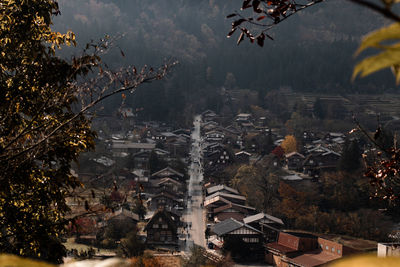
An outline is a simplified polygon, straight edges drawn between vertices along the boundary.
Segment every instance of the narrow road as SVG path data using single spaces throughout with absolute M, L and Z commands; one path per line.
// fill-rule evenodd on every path
M 191 164 L 189 168 L 189 173 L 190 177 L 188 187 L 188 198 L 187 209 L 185 219 L 188 225 L 186 247 L 186 251 L 189 252 L 193 244 L 203 247 L 206 247 L 205 233 L 205 224 L 204 217 L 205 215 L 202 203 L 203 203 L 202 188 L 201 182 L 203 181 L 202 155 L 200 129 L 201 119 L 201 116 L 196 116 L 194 120 L 194 129 L 191 136 L 192 140 L 191 157 Z

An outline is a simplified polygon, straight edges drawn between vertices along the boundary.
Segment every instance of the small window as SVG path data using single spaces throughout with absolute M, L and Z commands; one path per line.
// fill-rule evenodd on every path
M 341 252 L 340 248 L 339 250 L 338 248 L 337 253 L 340 254 Z
M 335 248 L 333 246 L 331 250 L 333 252 L 335 252 Z
M 326 246 L 326 250 L 329 250 L 329 246 Z
M 156 228 L 154 229 L 158 228 L 158 224 L 153 224 L 153 228 Z

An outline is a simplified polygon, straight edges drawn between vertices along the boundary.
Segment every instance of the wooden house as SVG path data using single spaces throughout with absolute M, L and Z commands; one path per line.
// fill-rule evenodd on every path
M 337 242 L 306 233 L 286 232 L 279 232 L 278 242 L 268 243 L 266 245 L 266 262 L 279 267 L 293 266 L 300 267 L 307 267 L 324 266 L 328 263 L 341 258 L 346 255 L 352 254 L 357 251 L 338 242 Z
M 225 185 L 220 185 L 222 184 L 213 186 L 207 188 L 206 191 L 207 196 L 211 195 L 215 193 L 220 192 L 230 194 L 240 195 L 238 191 L 235 189 Z
M 147 234 L 146 243 L 149 245 L 178 246 L 178 236 L 177 232 L 180 222 L 179 217 L 172 213 L 165 210 L 158 210 L 152 217 L 146 225 L 144 229 Z
M 184 174 L 181 173 L 175 170 L 170 167 L 167 167 L 152 174 L 151 173 L 151 178 L 154 179 L 159 179 L 167 177 L 172 178 L 176 180 L 182 181 L 184 178 Z
M 280 230 L 284 225 L 283 221 L 280 219 L 271 215 L 263 213 L 259 213 L 254 215 L 253 215 L 243 218 L 243 222 L 263 232 L 265 240 L 268 242 L 276 241 L 278 234 Z
M 302 167 L 305 156 L 297 152 L 292 152 L 285 155 L 287 166 L 289 170 L 295 170 L 297 171 L 302 170 Z
M 230 218 L 214 225 L 211 228 L 211 233 L 216 235 L 218 240 L 223 244 L 228 239 L 234 240 L 241 239 L 246 245 L 246 249 L 250 253 L 248 258 L 250 258 L 250 255 L 254 256 L 263 252 L 263 236 L 262 232 L 254 228 L 253 227 L 242 222 L 240 222 L 232 218 Z
M 236 153 L 235 154 L 235 161 L 238 163 L 243 164 L 247 164 L 247 166 L 250 162 L 250 158 L 251 154 L 245 151 L 241 151 Z
M 153 196 L 148 202 L 148 208 L 151 210 L 156 210 L 161 208 L 167 210 L 171 210 L 175 207 L 182 207 L 183 205 L 183 199 L 179 198 L 179 196 L 173 194 L 173 193 L 167 191 L 163 191 Z

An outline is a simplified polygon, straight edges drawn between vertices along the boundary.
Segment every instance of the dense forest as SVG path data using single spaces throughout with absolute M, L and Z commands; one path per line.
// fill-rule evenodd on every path
M 221 100 L 220 89 L 248 89 L 258 91 L 260 101 L 270 91 L 285 87 L 297 92 L 317 92 L 331 94 L 342 94 L 355 92 L 366 93 L 377 93 L 393 90 L 395 84 L 389 71 L 384 71 L 366 78 L 351 82 L 352 69 L 356 61 L 353 55 L 363 35 L 382 26 L 386 21 L 368 10 L 354 5 L 344 0 L 327 1 L 301 12 L 278 26 L 272 33 L 275 40 L 267 42 L 263 49 L 247 42 L 236 47 L 236 35 L 229 39 L 225 38 L 232 22 L 225 16 L 240 7 L 240 1 L 218 1 L 212 0 L 194 1 L 173 0 L 169 1 L 109 0 L 93 0 L 85 2 L 74 0 L 60 1 L 61 15 L 55 21 L 55 29 L 62 31 L 71 29 L 77 33 L 78 47 L 83 47 L 87 42 L 101 38 L 104 34 L 123 35 L 116 43 L 117 47 L 103 58 L 110 66 L 137 64 L 157 65 L 170 58 L 178 59 L 180 63 L 167 80 L 144 87 L 133 96 L 128 97 L 125 104 L 137 108 L 142 108 L 140 114 L 144 119 L 175 120 L 182 116 L 182 111 L 188 114 L 207 108 L 219 109 Z M 112 113 L 121 102 L 121 98 L 116 97 L 105 103 L 105 112 Z M 122 49 L 124 57 L 119 53 Z

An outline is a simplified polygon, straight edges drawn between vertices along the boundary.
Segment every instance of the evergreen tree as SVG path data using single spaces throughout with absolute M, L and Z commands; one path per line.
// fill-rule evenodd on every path
M 359 147 L 358 142 L 356 139 L 350 140 L 346 138 L 343 148 L 341 158 L 339 162 L 339 169 L 345 171 L 349 172 L 353 172 L 357 170 L 361 167 L 361 151 Z
M 313 108 L 314 115 L 318 118 L 322 120 L 323 119 L 326 117 L 326 111 L 320 98 L 318 97 L 314 103 Z

